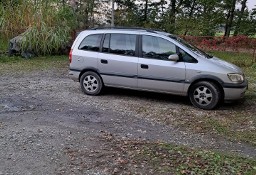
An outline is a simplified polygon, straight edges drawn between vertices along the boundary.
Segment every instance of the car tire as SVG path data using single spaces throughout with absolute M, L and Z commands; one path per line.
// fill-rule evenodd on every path
M 189 95 L 190 100 L 193 105 L 199 108 L 207 110 L 214 109 L 219 104 L 221 97 L 221 93 L 219 87 L 214 83 L 206 81 L 202 81 L 197 83 L 196 83 L 190 88 Z
M 103 87 L 103 83 L 101 77 L 96 73 L 91 71 L 87 71 L 89 72 L 86 72 L 81 76 L 80 81 L 81 88 L 84 93 L 88 95 L 92 95 L 94 96 L 99 95 L 102 91 Z

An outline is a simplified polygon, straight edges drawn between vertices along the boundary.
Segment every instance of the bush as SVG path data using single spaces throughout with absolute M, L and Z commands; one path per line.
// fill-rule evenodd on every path
M 190 43 L 207 50 L 228 50 L 239 51 L 239 49 L 255 49 L 256 47 L 256 39 L 254 38 L 250 38 L 247 36 L 239 35 L 241 36 L 227 37 L 229 38 L 221 37 L 216 37 L 202 36 L 204 37 L 198 36 L 180 36 L 184 39 Z
M 24 37 L 21 44 L 21 50 L 24 52 L 28 51 L 28 50 L 40 55 L 45 55 L 62 53 L 60 52 L 65 49 L 70 39 L 70 28 L 66 26 L 67 27 L 61 26 L 51 27 L 47 26 L 44 22 L 39 26 L 33 26 L 32 28 L 28 29 L 24 36 Z

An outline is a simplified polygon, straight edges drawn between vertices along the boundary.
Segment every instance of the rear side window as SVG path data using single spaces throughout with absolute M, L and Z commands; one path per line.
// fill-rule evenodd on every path
M 103 34 L 93 34 L 95 35 L 90 35 L 84 38 L 84 39 L 81 43 L 79 47 L 79 50 L 92 51 L 98 51 L 100 50 L 100 46 L 102 35 Z
M 131 56 L 135 56 L 136 39 L 136 35 L 124 34 L 111 34 L 110 36 L 109 53 L 120 55 Z M 106 51 L 105 47 L 105 43 L 107 47 L 108 46 L 107 37 L 106 38 L 106 42 L 104 42 L 103 47 L 103 51 Z
M 150 36 L 145 36 L 145 34 L 142 38 L 142 45 L 143 57 L 146 58 L 150 58 L 163 60 L 167 60 L 170 55 L 175 54 L 176 54 L 176 46 L 172 43 L 169 41 L 158 37 Z

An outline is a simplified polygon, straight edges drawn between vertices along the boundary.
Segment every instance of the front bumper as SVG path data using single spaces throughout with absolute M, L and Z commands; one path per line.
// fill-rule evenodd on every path
M 224 85 L 224 91 L 225 97 L 224 95 L 224 100 L 230 101 L 242 99 L 244 97 L 245 93 L 248 88 L 248 81 L 246 80 L 245 79 L 244 83 L 240 84 L 228 84 Z

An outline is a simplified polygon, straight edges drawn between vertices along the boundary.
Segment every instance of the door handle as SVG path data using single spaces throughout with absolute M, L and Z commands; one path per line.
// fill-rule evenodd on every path
M 102 59 L 101 58 L 101 63 L 104 64 L 108 64 L 108 60 Z
M 148 69 L 149 68 L 148 65 L 142 64 L 141 63 L 141 68 L 144 69 Z

